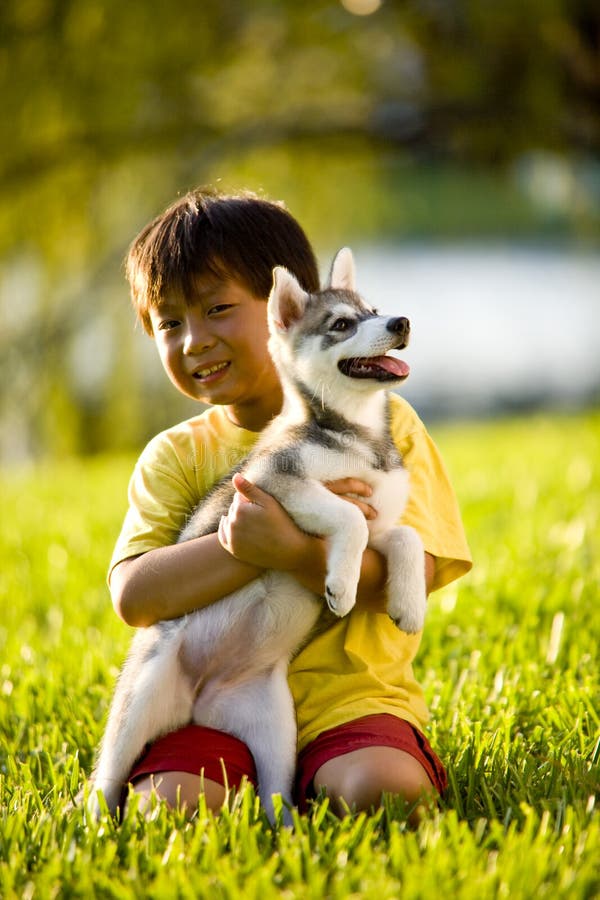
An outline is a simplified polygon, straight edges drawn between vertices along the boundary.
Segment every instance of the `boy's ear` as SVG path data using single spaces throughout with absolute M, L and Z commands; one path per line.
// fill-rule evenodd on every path
M 338 251 L 333 261 L 329 281 L 329 288 L 354 291 L 356 282 L 355 273 L 355 265 L 352 252 L 347 246 Z
M 303 290 L 294 276 L 286 269 L 282 267 L 276 267 L 273 271 L 273 285 L 268 302 L 268 308 L 270 320 L 278 330 L 285 331 L 302 317 L 309 295 Z

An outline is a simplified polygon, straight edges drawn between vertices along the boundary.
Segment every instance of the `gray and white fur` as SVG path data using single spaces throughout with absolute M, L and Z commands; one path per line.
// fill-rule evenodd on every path
M 409 325 L 405 318 L 380 316 L 354 292 L 354 257 L 346 248 L 335 257 L 328 288 L 310 296 L 284 268 L 274 269 L 274 283 L 268 303 L 269 347 L 284 388 L 284 409 L 267 427 L 240 469 L 246 478 L 277 498 L 302 530 L 328 538 L 325 601 L 335 616 L 347 616 L 355 602 L 363 552 L 368 544 L 387 557 L 387 612 L 402 630 L 412 633 L 423 628 L 426 598 L 423 544 L 414 529 L 396 524 L 408 498 L 408 476 L 391 438 L 386 388 L 398 384 L 407 374 L 386 353 L 407 344 Z M 272 821 L 274 817 L 272 794 L 280 794 L 289 807 L 297 752 L 295 711 L 286 676 L 289 661 L 306 640 L 320 615 L 323 601 L 284 572 L 269 571 L 246 586 L 202 610 L 137 631 L 118 681 L 89 794 L 89 809 L 99 816 L 98 791 L 103 792 L 110 813 L 115 813 L 130 769 L 148 741 L 192 722 L 231 733 L 247 744 L 256 763 L 261 801 Z M 217 530 L 220 517 L 226 514 L 234 493 L 229 476 L 199 504 L 179 537 L 182 542 Z M 357 507 L 324 488 L 323 482 L 353 476 L 373 486 L 372 504 L 378 517 L 368 522 Z

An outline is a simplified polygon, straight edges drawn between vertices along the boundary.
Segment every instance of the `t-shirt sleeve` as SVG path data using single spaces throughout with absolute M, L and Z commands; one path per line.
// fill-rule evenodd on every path
M 189 514 L 198 501 L 196 486 L 190 481 L 175 449 L 164 436 L 160 435 L 151 441 L 140 456 L 129 483 L 128 496 L 129 506 L 110 561 L 109 574 L 118 563 L 126 559 L 175 542 Z
M 421 536 L 426 551 L 436 558 L 436 567 L 432 589 L 436 590 L 467 573 L 472 567 L 471 555 L 467 542 L 455 493 L 442 458 L 433 440 L 422 423 L 409 433 L 395 439 L 410 476 L 408 502 L 401 520 L 404 524 L 411 525 Z

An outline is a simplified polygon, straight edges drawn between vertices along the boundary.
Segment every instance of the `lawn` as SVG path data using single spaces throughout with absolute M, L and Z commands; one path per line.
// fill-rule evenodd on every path
M 291 830 L 270 830 L 250 790 L 235 798 L 217 819 L 201 808 L 191 824 L 158 806 L 149 822 L 131 811 L 119 827 L 107 817 L 96 826 L 69 805 L 90 767 L 117 672 L 131 636 L 113 613 L 105 584 L 106 565 L 121 522 L 132 458 L 118 457 L 68 461 L 50 466 L 5 472 L 2 478 L 0 602 L 0 898 L 90 897 L 341 898 L 591 898 L 600 896 L 600 693 L 598 672 L 600 625 L 600 413 L 433 427 L 458 493 L 476 563 L 472 575 L 432 597 L 417 667 L 433 712 L 430 738 L 448 765 L 451 786 L 442 807 L 411 832 L 392 801 L 374 816 L 349 816 L 340 821 L 321 802 Z

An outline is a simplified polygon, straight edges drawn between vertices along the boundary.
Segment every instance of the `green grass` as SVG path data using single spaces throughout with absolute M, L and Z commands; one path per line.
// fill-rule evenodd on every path
M 433 711 L 431 738 L 449 767 L 450 789 L 443 807 L 410 832 L 399 808 L 390 801 L 378 814 L 336 820 L 322 802 L 290 832 L 270 830 L 250 790 L 235 799 L 218 819 L 202 810 L 191 824 L 159 807 L 148 822 L 131 810 L 120 828 L 106 818 L 97 826 L 68 805 L 90 766 L 117 671 L 131 636 L 113 613 L 103 578 L 122 516 L 131 458 L 106 458 L 5 473 L 2 479 L 0 598 L 0 897 L 112 897 L 377 898 L 600 897 L 600 815 L 596 806 L 600 777 L 599 601 L 600 569 L 600 414 L 433 428 L 457 488 L 476 563 L 471 575 L 432 598 L 418 669 Z

